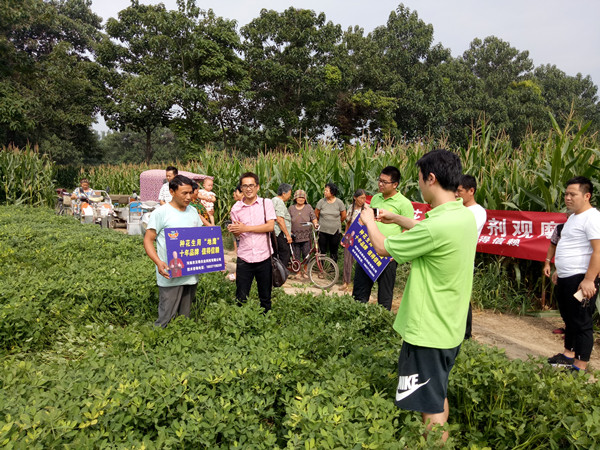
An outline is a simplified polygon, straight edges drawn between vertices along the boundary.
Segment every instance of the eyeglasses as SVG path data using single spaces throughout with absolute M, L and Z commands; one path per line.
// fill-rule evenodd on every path
M 253 189 L 258 185 L 254 184 L 243 184 L 245 185 L 241 185 L 241 188 L 245 190 L 248 189 Z
M 383 185 L 392 184 L 395 182 L 391 181 L 388 181 L 380 179 L 377 180 L 379 184 L 385 184 Z

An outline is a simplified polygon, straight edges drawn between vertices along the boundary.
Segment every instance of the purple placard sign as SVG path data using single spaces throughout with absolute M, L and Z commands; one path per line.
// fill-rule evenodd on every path
M 348 229 L 342 240 L 342 245 L 349 250 L 357 262 L 372 280 L 376 281 L 377 279 L 390 262 L 391 257 L 383 257 L 378 255 L 371 244 L 366 227 L 360 223 L 357 217 Z
M 169 269 L 173 278 L 177 277 L 211 272 L 220 271 L 225 269 L 225 261 L 221 228 L 216 226 L 210 227 L 174 228 L 168 228 L 164 229 L 165 235 Z

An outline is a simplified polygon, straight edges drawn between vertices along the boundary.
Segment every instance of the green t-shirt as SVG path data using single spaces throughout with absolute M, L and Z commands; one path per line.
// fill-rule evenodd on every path
M 383 194 L 379 193 L 373 196 L 370 204 L 371 208 L 383 209 L 409 218 L 414 218 L 414 209 L 411 202 L 399 192 L 388 199 L 384 199 Z M 398 224 L 385 224 L 377 221 L 377 225 L 379 229 L 384 236 L 389 237 L 402 232 L 402 229 Z
M 272 200 L 276 216 L 279 217 L 283 217 L 288 233 L 291 233 L 291 217 L 288 209 L 282 199 L 278 197 L 274 197 Z M 281 229 L 276 220 L 274 226 L 275 235 L 277 236 L 281 233 Z
M 453 348 L 459 345 L 464 337 L 466 322 L 472 287 L 474 258 L 477 242 L 477 230 L 474 214 L 462 205 L 462 199 L 442 204 L 428 212 L 425 219 L 410 230 L 387 238 L 384 243 L 386 249 L 399 264 L 412 260 L 411 270 L 394 324 L 394 329 L 402 335 L 403 339 L 413 345 L 444 349 Z

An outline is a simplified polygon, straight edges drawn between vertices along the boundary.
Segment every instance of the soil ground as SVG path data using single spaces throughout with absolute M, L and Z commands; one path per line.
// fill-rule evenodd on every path
M 562 320 L 559 315 L 539 317 L 495 313 L 487 310 L 473 310 L 473 338 L 484 345 L 494 346 L 503 349 L 508 358 L 527 360 L 529 355 L 536 357 L 549 357 L 563 350 L 563 335 L 553 334 L 553 330 L 563 326 Z M 314 287 L 308 279 L 289 278 L 283 287 L 285 292 L 292 295 L 301 292 L 311 292 L 317 295 L 321 293 L 321 289 Z M 592 354 L 589 367 L 596 370 L 600 369 L 600 340 L 596 339 L 595 350 Z M 226 263 L 228 272 L 235 272 L 235 254 L 231 251 L 226 251 Z M 348 293 L 343 291 L 342 284 L 338 284 L 325 292 L 330 295 L 351 295 L 351 291 Z M 396 313 L 402 295 L 395 295 L 391 312 Z M 369 303 L 376 303 L 376 295 L 372 295 Z

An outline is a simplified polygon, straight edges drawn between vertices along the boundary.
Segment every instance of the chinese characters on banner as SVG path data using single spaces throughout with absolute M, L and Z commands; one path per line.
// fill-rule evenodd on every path
M 347 230 L 342 240 L 342 245 L 349 250 L 357 262 L 374 282 L 389 263 L 391 259 L 390 257 L 382 257 L 377 254 L 372 246 L 365 226 L 359 223 L 358 217 Z
M 559 224 L 566 222 L 566 215 L 562 213 L 552 213 L 521 211 L 487 210 L 487 220 L 478 241 L 477 251 L 481 252 L 530 260 L 541 261 L 545 260 L 550 240 L 555 227 Z M 426 204 L 413 202 L 416 220 L 424 220 L 426 212 L 432 209 Z
M 225 262 L 221 228 L 215 226 L 211 227 L 175 228 L 169 228 L 165 229 L 165 235 L 169 269 L 171 273 L 171 277 L 177 277 L 211 272 L 220 271 L 225 269 Z

